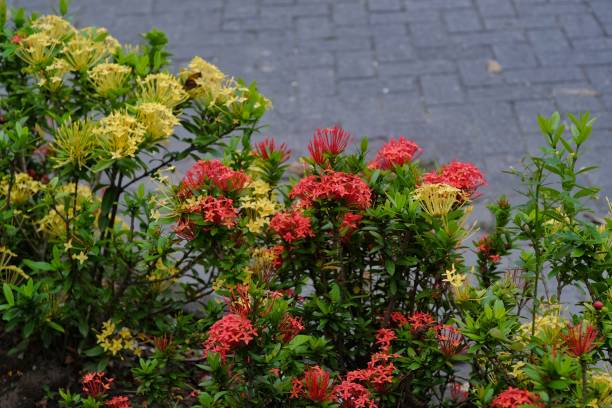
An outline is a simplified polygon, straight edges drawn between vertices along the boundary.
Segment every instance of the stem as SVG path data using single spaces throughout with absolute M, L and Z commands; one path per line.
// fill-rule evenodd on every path
M 581 363 L 582 377 L 582 406 L 586 406 L 587 394 L 587 365 L 585 360 L 581 358 L 580 363 Z
M 531 336 L 535 336 L 535 318 L 537 310 L 538 296 L 538 284 L 541 272 L 541 256 L 539 242 L 539 206 L 540 193 L 542 173 L 542 168 L 541 164 L 538 164 L 538 169 L 536 173 L 536 184 L 534 200 L 535 202 L 535 211 L 534 228 L 532 240 L 532 244 L 534 248 L 535 258 L 536 258 L 535 273 L 534 293 L 532 305 L 532 319 Z

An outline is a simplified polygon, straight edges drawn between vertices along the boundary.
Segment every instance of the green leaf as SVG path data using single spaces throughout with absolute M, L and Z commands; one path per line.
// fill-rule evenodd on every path
M 330 299 L 331 299 L 333 303 L 338 304 L 341 302 L 341 290 L 338 284 L 334 283 L 333 283 L 331 289 L 329 293 Z
M 10 306 L 14 306 L 15 303 L 13 293 L 11 288 L 7 282 L 3 283 L 3 290 L 4 296 Z
M 45 271 L 53 271 L 55 268 L 50 264 L 46 262 L 38 261 L 33 261 L 27 259 L 23 261 L 25 265 L 32 269 L 32 270 Z
M 101 355 L 105 352 L 104 351 L 100 346 L 96 346 L 84 351 L 83 354 L 84 354 L 89 357 L 96 357 Z
M 52 321 L 48 320 L 47 322 L 46 320 L 47 325 L 53 329 L 61 333 L 63 333 L 65 332 L 62 326 Z
M 394 276 L 395 272 L 395 264 L 392 259 L 388 259 L 386 260 L 385 261 L 385 267 L 387 271 L 390 276 Z
M 68 12 L 69 4 L 69 0 L 59 0 L 59 11 L 61 16 L 65 16 Z

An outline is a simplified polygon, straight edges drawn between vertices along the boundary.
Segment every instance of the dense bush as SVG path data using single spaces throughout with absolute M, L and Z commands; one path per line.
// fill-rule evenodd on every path
M 269 138 L 253 143 L 262 117 L 271 104 L 255 87 L 224 75 L 220 70 L 197 56 L 175 76 L 166 70 L 169 63 L 165 34 L 155 30 L 143 35 L 143 45 L 123 46 L 102 28 L 74 28 L 64 16 L 67 8 L 60 2 L 61 16 L 36 16 L 15 9 L 9 22 L 2 6 L 2 131 L 0 135 L 0 311 L 0 352 L 7 355 L 6 371 L 23 370 L 44 359 L 71 373 L 69 380 L 47 386 L 37 399 L 71 407 L 187 406 L 204 407 L 578 407 L 606 407 L 612 405 L 612 295 L 610 270 L 612 217 L 587 217 L 599 190 L 582 184 L 583 175 L 592 170 L 579 161 L 594 124 L 588 113 L 562 122 L 558 114 L 538 119 L 545 143 L 539 155 L 526 157 L 522 170 L 512 170 L 522 183 L 523 204 L 512 206 L 504 196 L 489 207 L 495 222 L 484 235 L 469 218 L 486 180 L 479 168 L 468 162 L 454 161 L 429 171 L 418 161 L 423 149 L 405 137 L 392 138 L 370 158 L 367 139 L 358 142 L 339 126 L 317 129 L 308 146 L 309 155 L 291 167 L 288 147 Z M 566 295 L 568 287 L 584 290 L 588 301 L 574 306 Z M 0 381 L 0 393 L 19 393 L 19 378 Z M 184 176 L 176 178 L 174 167 L 180 160 L 192 164 Z M 475 252 L 475 266 L 465 260 L 470 251 Z

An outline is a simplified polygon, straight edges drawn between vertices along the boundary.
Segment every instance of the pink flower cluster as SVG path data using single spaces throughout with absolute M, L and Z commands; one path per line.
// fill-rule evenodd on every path
M 267 138 L 262 141 L 256 144 L 253 153 L 253 155 L 263 160 L 270 160 L 271 158 L 276 156 L 281 163 L 286 162 L 290 158 L 291 152 L 287 147 L 285 143 L 277 145 L 275 140 L 271 138 Z
M 528 391 L 511 387 L 510 387 L 498 395 L 493 401 L 491 405 L 492 408 L 518 408 L 524 405 L 529 405 L 541 407 L 544 407 L 544 404 L 540 403 L 540 400 L 538 396 Z
M 471 163 L 466 163 L 455 161 L 453 161 L 443 166 L 438 172 L 432 172 L 428 173 L 423 176 L 423 182 L 426 184 L 442 183 L 447 184 L 463 191 L 469 194 L 473 194 L 478 187 L 486 185 L 486 181 L 482 173 L 476 166 Z
M 319 165 L 324 165 L 330 157 L 336 156 L 343 152 L 347 146 L 350 139 L 350 134 L 340 127 L 336 126 L 329 128 L 320 128 L 316 130 L 313 138 L 309 143 L 308 148 L 312 160 Z
M 231 351 L 248 344 L 258 335 L 250 320 L 240 315 L 231 313 L 226 315 L 211 326 L 208 332 L 208 338 L 203 345 L 206 352 L 215 352 L 220 354 L 224 359 Z
M 375 158 L 368 166 L 369 168 L 378 169 L 390 169 L 396 166 L 401 166 L 411 161 L 422 153 L 422 149 L 415 143 L 401 136 L 396 140 L 391 138 L 389 142 L 382 146 L 379 150 Z
M 234 170 L 224 165 L 218 160 L 199 160 L 187 172 L 181 183 L 178 194 L 179 198 L 186 198 L 192 195 L 194 190 L 205 189 L 215 186 L 214 187 L 225 193 L 239 191 L 248 183 L 250 179 L 248 175 L 241 171 Z
M 292 211 L 279 212 L 270 220 L 270 228 L 278 234 L 282 239 L 288 243 L 292 243 L 298 240 L 308 237 L 314 237 L 314 232 L 312 231 L 310 219 L 302 214 L 300 210 L 290 210 Z
M 348 173 L 326 170 L 322 176 L 311 175 L 300 180 L 292 189 L 290 193 L 290 198 L 299 200 L 299 207 L 311 207 L 318 200 L 330 200 L 344 202 L 345 205 L 359 209 L 364 210 L 370 207 L 371 203 L 371 191 L 368 185 L 357 175 Z

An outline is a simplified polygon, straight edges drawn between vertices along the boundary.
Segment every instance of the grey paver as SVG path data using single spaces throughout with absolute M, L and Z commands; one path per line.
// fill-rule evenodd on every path
M 603 171 L 610 171 L 612 144 L 612 0 L 178 0 L 72 0 L 73 20 L 78 26 L 103 25 L 122 41 L 137 42 L 141 32 L 155 26 L 167 32 L 175 66 L 187 63 L 193 55 L 202 55 L 231 75 L 258 82 L 263 92 L 274 102 L 274 109 L 265 117 L 265 134 L 284 138 L 297 155 L 302 153 L 315 127 L 340 123 L 357 136 L 369 134 L 374 149 L 390 135 L 405 134 L 424 146 L 427 157 L 441 162 L 450 159 L 472 160 L 489 174 L 490 192 L 485 198 L 506 190 L 513 184 L 498 172 L 541 144 L 535 117 L 556 110 L 577 112 L 590 109 L 599 117 L 593 137 L 596 147 L 588 158 L 605 164 Z M 15 0 L 8 3 L 47 12 L 56 7 L 56 0 Z M 612 180 L 599 172 L 589 180 L 602 183 L 605 195 L 612 195 Z M 500 65 L 489 66 L 492 59 Z

